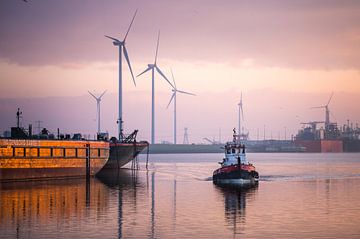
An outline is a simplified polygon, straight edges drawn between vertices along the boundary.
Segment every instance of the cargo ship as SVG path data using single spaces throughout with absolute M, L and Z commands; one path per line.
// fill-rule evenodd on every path
M 32 129 L 31 124 L 27 130 L 19 126 L 19 118 L 21 113 L 18 108 L 17 117 L 17 127 L 12 127 L 10 137 L 0 138 L 0 182 L 6 181 L 53 178 L 76 177 L 88 175 L 95 175 L 107 163 L 109 156 L 109 142 L 104 141 L 88 140 L 83 139 L 80 134 L 74 134 L 72 138 L 68 135 L 62 135 L 58 134 L 57 139 L 53 134 L 49 134 L 45 127 L 39 135 L 32 135 Z
M 221 185 L 228 185 L 226 184 L 235 185 L 253 185 L 257 184 L 259 179 L 259 173 L 255 170 L 255 166 L 248 162 L 246 158 L 245 145 L 241 143 L 234 128 L 233 141 L 226 143 L 225 148 L 225 157 L 222 162 L 218 163 L 222 166 L 213 172 L 213 180 L 214 184 Z
M 327 123 L 319 121 L 312 121 L 314 122 L 301 123 L 306 126 L 299 131 L 294 140 L 294 145 L 303 147 L 307 150 L 304 152 L 323 152 L 327 153 L 342 152 L 344 151 L 343 141 L 340 136 L 341 135 L 336 123 Z M 325 123 L 325 128 L 317 129 L 316 125 L 321 123 Z
M 333 94 L 332 93 L 326 105 L 311 107 L 314 109 L 325 109 L 325 116 L 324 121 L 314 121 L 301 123 L 304 127 L 299 131 L 295 138 L 294 142 L 296 146 L 300 146 L 305 148 L 307 153 L 308 152 L 360 152 L 360 129 L 356 123 L 356 127 L 353 127 L 353 124 L 348 120 L 346 125 L 341 126 L 343 127 L 338 127 L 337 123 L 331 122 L 330 119 L 330 114 L 329 105 L 331 101 Z M 318 124 L 323 124 L 320 128 L 316 128 Z

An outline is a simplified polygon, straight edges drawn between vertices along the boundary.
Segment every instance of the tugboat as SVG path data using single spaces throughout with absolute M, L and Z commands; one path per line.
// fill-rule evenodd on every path
M 242 185 L 253 185 L 257 184 L 259 179 L 259 175 L 255 168 L 252 164 L 247 161 L 245 151 L 245 145 L 240 142 L 239 136 L 234 128 L 233 141 L 226 143 L 225 148 L 225 157 L 222 162 L 218 163 L 222 166 L 213 172 L 213 183 L 223 185 L 229 184 Z

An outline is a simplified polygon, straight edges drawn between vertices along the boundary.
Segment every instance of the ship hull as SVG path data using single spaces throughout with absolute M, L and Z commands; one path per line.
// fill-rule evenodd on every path
M 360 152 L 360 140 L 358 139 L 345 139 L 343 142 L 344 153 L 345 152 Z
M 109 143 L 97 141 L 55 140 L 26 140 L 0 139 L 0 182 L 42 179 L 61 178 L 85 176 L 87 172 L 87 161 L 89 161 L 88 175 L 95 175 L 104 166 L 108 159 L 109 155 Z
M 259 175 L 258 174 L 253 166 L 245 165 L 232 165 L 230 166 L 226 166 L 218 169 L 214 171 L 213 176 L 213 182 L 216 184 L 240 184 L 238 185 L 247 184 L 255 184 L 257 183 L 259 179 Z
M 319 152 L 326 153 L 336 153 L 343 152 L 343 141 L 341 140 L 295 140 L 294 142 L 296 146 L 300 146 L 305 148 L 305 152 L 309 152 L 314 153 Z
M 132 160 L 143 150 L 150 145 L 146 142 L 137 142 L 135 143 L 110 143 L 110 152 L 109 159 L 103 168 L 104 170 L 109 169 L 119 169 L 128 163 Z

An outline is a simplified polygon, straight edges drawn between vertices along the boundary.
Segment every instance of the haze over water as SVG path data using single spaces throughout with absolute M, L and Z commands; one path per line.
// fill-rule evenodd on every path
M 255 164 L 260 174 L 260 181 L 258 187 L 237 189 L 214 186 L 211 180 L 212 171 L 219 166 L 217 162 L 222 160 L 222 154 L 150 155 L 149 171 L 145 171 L 145 156 L 141 155 L 141 170 L 134 172 L 128 169 L 92 179 L 88 191 L 84 179 L 55 180 L 1 184 L 0 205 L 0 230 L 2 238 L 229 238 L 359 238 L 360 198 L 360 154 L 249 154 L 248 159 Z

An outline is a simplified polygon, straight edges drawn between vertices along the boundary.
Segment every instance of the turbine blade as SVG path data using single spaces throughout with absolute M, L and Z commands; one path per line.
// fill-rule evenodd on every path
M 155 67 L 158 73 L 172 86 L 173 89 L 174 87 L 171 83 L 167 78 L 157 66 L 155 64 Z
M 138 9 L 136 9 L 135 13 L 130 24 L 125 36 L 123 41 L 124 43 L 126 39 L 130 30 L 132 25 L 137 13 Z
M 333 96 L 334 92 L 333 91 L 329 99 L 327 104 L 325 105 L 328 106 Z
M 106 90 L 98 97 L 100 98 L 108 91 Z
M 176 87 L 173 89 L 177 90 L 177 88 L 175 80 L 172 69 L 169 70 L 171 70 L 172 78 L 174 83 L 174 87 Z
M 130 62 L 128 55 L 127 49 L 126 48 L 124 44 L 123 49 L 124 55 L 130 70 L 131 75 L 135 86 L 136 86 L 135 78 L 134 77 Z
M 179 90 L 176 90 L 177 92 L 186 94 L 196 96 L 195 94 L 183 91 Z
M 121 43 L 121 41 L 115 38 L 105 35 L 104 36 L 110 39 L 119 43 Z
M 174 99 L 176 93 L 175 91 L 172 95 L 172 96 L 166 108 L 168 108 L 173 99 Z
M 311 107 L 310 109 L 324 108 L 327 106 L 319 106 L 317 107 Z
M 89 91 L 87 92 L 97 100 L 97 97 Z
M 149 67 L 141 73 L 136 76 L 137 77 L 138 77 L 150 70 L 152 67 Z
M 159 29 L 158 35 L 157 44 L 155 58 L 154 64 L 156 65 L 157 59 L 158 49 L 159 43 L 160 31 Z

